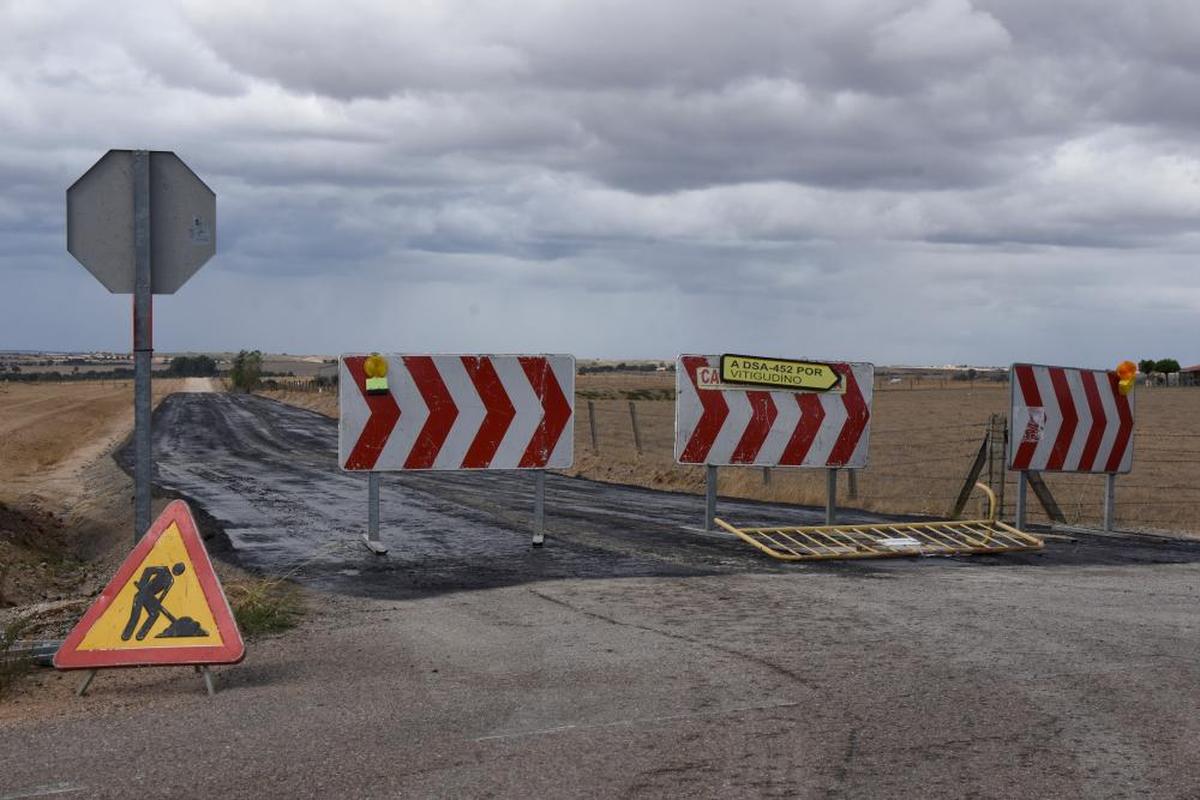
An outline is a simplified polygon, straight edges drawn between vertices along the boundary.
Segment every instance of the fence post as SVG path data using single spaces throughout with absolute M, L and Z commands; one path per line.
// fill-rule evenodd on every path
M 594 401 L 589 399 L 588 402 L 588 411 L 590 431 L 592 449 L 593 453 L 598 453 L 597 436 L 595 417 L 595 408 Z
M 1104 531 L 1113 531 L 1115 527 L 1115 507 L 1116 473 L 1108 473 L 1106 476 L 1104 498 Z
M 836 524 L 837 469 L 831 468 L 826 470 L 827 474 L 826 524 L 831 526 Z
M 1017 476 L 1017 492 L 1015 516 L 1015 525 L 1020 530 L 1024 530 L 1026 525 L 1027 505 L 1027 493 L 1026 474 L 1024 470 L 1019 470 Z
M 642 454 L 642 446 L 636 410 L 635 401 L 631 400 L 628 403 L 636 452 L 640 455 Z

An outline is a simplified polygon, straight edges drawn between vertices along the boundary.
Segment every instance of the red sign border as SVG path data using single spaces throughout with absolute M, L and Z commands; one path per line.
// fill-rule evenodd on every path
M 245 653 L 244 642 L 208 555 L 189 507 L 182 499 L 170 503 L 134 548 L 113 577 L 84 615 L 71 631 L 53 658 L 54 667 L 62 670 L 169 665 L 237 664 L 243 660 Z M 173 523 L 178 527 L 182 540 L 223 642 L 217 646 L 195 647 L 163 647 L 115 650 L 78 650 L 79 646 L 87 634 L 144 562 L 155 545 Z

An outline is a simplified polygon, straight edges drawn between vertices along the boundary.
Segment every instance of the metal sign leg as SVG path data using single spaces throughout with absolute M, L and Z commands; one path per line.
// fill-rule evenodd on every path
M 382 545 L 379 534 L 380 520 L 380 477 L 378 472 L 370 471 L 368 475 L 368 532 L 364 539 L 366 545 L 373 553 L 381 555 L 387 553 L 387 548 Z
M 837 469 L 827 469 L 827 491 L 826 514 L 826 525 L 835 525 L 837 515 L 836 511 L 837 491 Z
M 533 533 L 532 543 L 533 547 L 542 547 L 544 542 L 544 512 L 545 490 L 545 470 L 536 470 L 535 475 L 535 487 Z
M 1116 474 L 1111 473 L 1106 475 L 1105 491 L 1104 496 L 1104 531 L 1113 531 L 1115 527 L 1115 502 Z
M 1020 530 L 1024 530 L 1026 526 L 1027 506 L 1027 483 L 1025 470 L 1020 470 L 1017 475 L 1017 484 L 1016 513 L 1015 525 Z
M 709 464 L 706 468 L 706 505 L 704 531 L 709 531 L 713 530 L 713 520 L 716 516 L 717 500 L 717 489 L 718 467 Z
M 79 686 L 76 691 L 77 696 L 82 697 L 85 695 L 92 682 L 98 673 L 98 670 L 93 669 L 87 672 L 82 682 Z
M 135 546 L 151 525 L 152 442 L 151 437 L 152 290 L 150 216 L 150 160 L 148 151 L 135 151 L 133 155 L 134 257 L 135 264 L 133 338 L 135 376 L 134 380 L 135 456 L 134 478 L 135 490 L 135 529 L 133 539 Z

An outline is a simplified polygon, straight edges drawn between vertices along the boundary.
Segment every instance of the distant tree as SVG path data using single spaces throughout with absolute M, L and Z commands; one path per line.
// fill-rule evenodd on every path
M 205 354 L 195 356 L 176 356 L 171 359 L 169 367 L 169 373 L 174 376 L 185 377 L 207 377 L 217 375 L 217 366 L 215 360 Z
M 262 372 L 262 353 L 258 350 L 251 351 L 241 350 L 233 359 L 232 368 L 230 372 L 230 381 L 235 389 L 246 392 L 252 392 L 258 385 Z
M 1158 360 L 1155 364 L 1155 371 L 1165 374 L 1178 373 L 1181 368 L 1179 362 L 1174 359 L 1169 358 Z
M 1138 362 L 1138 371 L 1146 375 L 1149 375 L 1156 371 L 1156 361 L 1152 359 L 1143 359 Z

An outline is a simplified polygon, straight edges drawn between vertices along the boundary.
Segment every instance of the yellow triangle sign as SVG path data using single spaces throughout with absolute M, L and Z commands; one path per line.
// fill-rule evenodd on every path
M 186 502 L 176 500 L 169 505 L 123 563 L 112 580 L 68 636 L 53 660 L 59 669 L 74 669 L 161 664 L 187 665 L 236 663 L 244 657 L 244 643 Z

